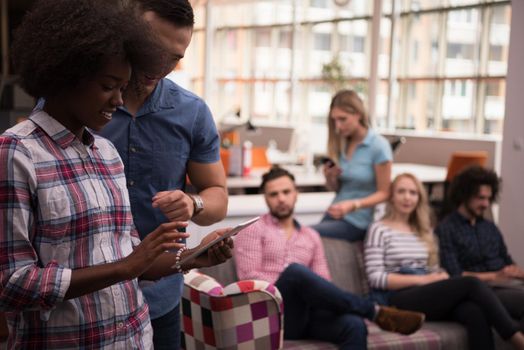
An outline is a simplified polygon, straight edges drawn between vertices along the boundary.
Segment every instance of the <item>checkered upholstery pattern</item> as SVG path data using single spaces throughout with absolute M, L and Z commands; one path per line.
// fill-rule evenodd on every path
M 390 332 L 382 331 L 376 324 L 366 321 L 368 330 L 368 349 L 381 350 L 409 349 L 416 350 L 441 350 L 441 345 L 440 338 L 438 334 L 430 330 L 423 328 L 415 333 L 408 336 Z
M 442 350 L 439 334 L 427 329 L 422 329 L 409 336 L 406 336 L 395 333 L 382 331 L 378 326 L 366 320 L 368 331 L 368 350 L 400 350 L 404 349 L 417 350 Z M 338 347 L 334 344 L 312 340 L 302 340 L 298 341 L 284 341 L 284 349 L 289 350 L 336 350 Z
M 226 350 L 259 349 L 264 350 L 281 349 L 283 345 L 283 305 L 280 293 L 273 285 L 263 281 L 240 281 L 229 285 L 224 288 L 212 278 L 196 271 L 192 271 L 185 276 L 184 290 L 181 303 L 182 333 L 182 348 L 189 350 L 204 350 L 211 349 Z

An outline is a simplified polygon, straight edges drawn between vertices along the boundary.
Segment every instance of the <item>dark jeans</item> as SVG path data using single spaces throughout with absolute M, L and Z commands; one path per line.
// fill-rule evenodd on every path
M 363 350 L 367 348 L 367 329 L 362 317 L 373 319 L 375 315 L 375 303 L 342 290 L 301 264 L 291 264 L 284 270 L 275 284 L 282 294 L 284 305 L 284 338 L 289 339 L 300 339 L 309 338 L 327 341 L 338 344 L 340 349 L 346 350 L 353 349 Z
M 180 350 L 180 303 L 175 308 L 163 316 L 152 320 L 153 337 L 154 350 Z
M 514 320 L 519 323 L 519 329 L 524 332 L 524 288 L 511 288 L 491 287 L 492 289 L 504 306 Z
M 330 215 L 325 215 L 320 223 L 312 226 L 321 236 L 334 238 L 347 240 L 351 242 L 363 240 L 366 233 L 366 229 L 361 229 L 342 219 L 335 219 L 329 216 Z
M 494 327 L 501 337 L 507 340 L 518 331 L 517 326 L 500 301 L 487 285 L 474 277 L 457 277 L 417 287 L 402 289 L 391 294 L 389 300 L 391 305 L 404 309 L 422 312 L 426 314 L 427 320 L 436 321 L 454 320 L 462 324 L 467 328 L 469 349 L 494 349 L 494 342 L 491 327 Z

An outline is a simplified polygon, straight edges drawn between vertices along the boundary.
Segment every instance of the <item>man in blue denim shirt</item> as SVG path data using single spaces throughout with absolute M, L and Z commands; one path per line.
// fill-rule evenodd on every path
M 211 113 L 203 100 L 163 77 L 145 75 L 138 77 L 140 89 L 129 88 L 124 97 L 124 107 L 119 108 L 101 134 L 114 143 L 123 159 L 134 221 L 140 235 L 145 235 L 161 223 L 168 221 L 184 221 L 191 220 L 200 225 L 208 225 L 224 219 L 227 208 L 227 192 L 224 172 L 219 156 L 219 137 Z M 171 61 L 163 76 L 171 72 L 183 57 L 191 39 L 194 22 L 193 10 L 188 0 L 134 0 L 134 4 L 165 47 Z M 180 328 L 179 303 L 183 281 L 182 274 L 176 274 L 151 285 L 143 286 L 143 292 L 150 307 L 154 336 L 154 349 L 178 349 Z M 192 195 L 185 194 L 186 173 L 198 194 Z
M 524 331 L 524 270 L 516 265 L 509 254 L 502 235 L 495 223 L 484 218 L 484 213 L 497 198 L 500 185 L 500 181 L 494 171 L 478 166 L 474 166 L 464 170 L 453 179 L 450 188 L 450 200 L 457 209 L 436 226 L 435 232 L 439 239 L 439 245 L 441 265 L 446 269 L 450 276 L 474 276 L 491 285 L 493 290 L 513 318 L 520 323 L 520 329 Z

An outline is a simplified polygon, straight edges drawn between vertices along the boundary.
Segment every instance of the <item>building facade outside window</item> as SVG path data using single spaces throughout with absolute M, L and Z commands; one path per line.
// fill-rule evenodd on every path
M 265 0 L 255 1 L 221 0 L 206 6 L 195 4 L 197 22 L 193 42 L 187 54 L 185 68 L 192 78 L 191 89 L 198 94 L 204 94 L 204 88 L 218 124 L 240 110 L 240 121 L 251 119 L 254 123 L 293 126 L 311 142 L 312 150 L 321 154 L 325 151 L 326 121 L 330 98 L 334 92 L 334 85 L 322 76 L 322 67 L 336 58 L 343 68 L 343 79 L 347 88 L 354 88 L 367 98 L 370 73 L 373 2 L 366 0 L 352 0 L 346 6 L 337 6 L 333 0 Z M 383 131 L 412 130 L 419 132 L 450 132 L 478 135 L 498 135 L 502 133 L 511 10 L 510 0 L 383 0 L 378 61 L 379 82 L 374 115 L 370 117 L 374 126 Z M 205 52 L 206 24 L 210 26 L 211 52 Z M 204 57 L 208 57 L 207 71 Z M 209 17 L 205 22 L 207 8 Z

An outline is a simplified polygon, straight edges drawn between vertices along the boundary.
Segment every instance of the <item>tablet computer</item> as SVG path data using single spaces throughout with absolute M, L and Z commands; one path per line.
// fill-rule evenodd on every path
M 239 224 L 234 227 L 229 231 L 209 242 L 203 246 L 189 254 L 181 259 L 180 264 L 183 264 L 196 258 L 207 251 L 211 247 L 225 239 L 233 236 L 248 226 L 254 223 L 260 219 L 260 217 L 256 217 L 249 220 Z

